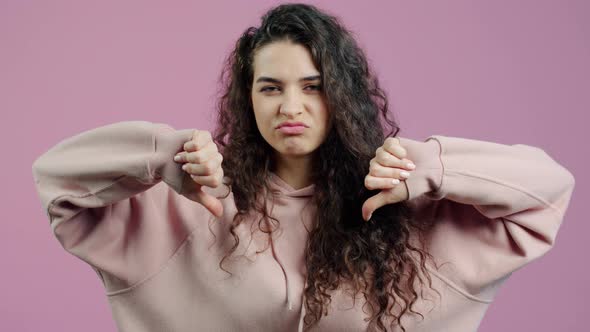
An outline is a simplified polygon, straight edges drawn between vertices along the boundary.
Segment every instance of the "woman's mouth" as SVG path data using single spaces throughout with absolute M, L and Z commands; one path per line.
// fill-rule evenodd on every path
M 281 132 L 285 134 L 301 134 L 306 128 L 306 127 L 302 125 L 297 125 L 299 126 L 283 126 L 277 129 Z

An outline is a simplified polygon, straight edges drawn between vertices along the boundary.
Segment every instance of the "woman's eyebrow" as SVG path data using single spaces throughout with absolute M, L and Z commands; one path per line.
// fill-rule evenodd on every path
M 282 81 L 278 79 L 270 77 L 264 76 L 260 76 L 256 81 L 256 83 L 262 82 L 277 83 L 282 83 Z M 319 75 L 312 75 L 314 76 L 309 76 L 299 79 L 300 83 L 302 81 L 313 81 L 318 80 L 322 77 Z

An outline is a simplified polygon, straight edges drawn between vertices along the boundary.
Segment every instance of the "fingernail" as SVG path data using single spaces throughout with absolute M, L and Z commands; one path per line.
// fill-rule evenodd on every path
M 414 169 L 416 167 L 415 164 L 414 164 L 410 162 L 411 163 L 407 163 L 406 166 L 411 169 Z
M 400 174 L 400 176 L 405 177 L 403 178 L 407 178 L 410 177 L 410 173 L 406 171 L 401 171 Z
M 371 213 L 368 218 L 367 220 L 368 222 L 371 218 L 372 216 L 372 213 Z
M 400 182 L 400 180 L 398 179 L 392 179 L 392 183 L 395 184 L 399 184 Z
M 188 164 L 184 164 L 182 167 L 183 170 L 186 170 L 188 168 Z
M 179 161 L 181 159 L 180 156 L 181 155 L 175 155 L 174 157 L 174 161 Z

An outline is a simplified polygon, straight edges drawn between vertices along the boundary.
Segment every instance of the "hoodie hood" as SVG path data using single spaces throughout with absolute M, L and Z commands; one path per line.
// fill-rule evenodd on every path
M 290 197 L 294 197 L 309 198 L 313 195 L 315 188 L 315 184 L 312 184 L 303 188 L 295 189 L 290 185 L 273 172 L 271 170 L 270 174 L 269 183 L 272 189 L 278 191 L 282 195 Z

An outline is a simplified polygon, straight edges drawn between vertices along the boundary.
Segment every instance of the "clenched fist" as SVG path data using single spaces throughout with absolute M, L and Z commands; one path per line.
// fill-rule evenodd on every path
M 177 154 L 174 158 L 174 162 L 185 163 L 182 167 L 184 171 L 191 175 L 185 178 L 191 183 L 183 183 L 183 186 L 197 186 L 196 190 L 189 190 L 190 194 L 186 197 L 201 204 L 217 217 L 221 217 L 223 213 L 223 208 L 221 202 L 215 197 L 202 191 L 202 186 L 206 186 L 215 188 L 222 184 L 224 174 L 221 166 L 223 158 L 218 151 L 217 146 L 213 140 L 209 131 L 203 130 L 195 130 L 191 139 L 184 144 L 184 151 Z
M 405 148 L 401 145 L 398 137 L 388 137 L 382 146 L 377 149 L 375 157 L 370 162 L 369 174 L 365 178 L 365 186 L 370 190 L 382 189 L 380 193 L 366 200 L 362 207 L 363 215 L 366 221 L 370 219 L 373 212 L 382 206 L 407 200 L 409 196 L 409 192 L 405 181 L 416 167 L 411 161 L 406 158 L 407 152 Z

